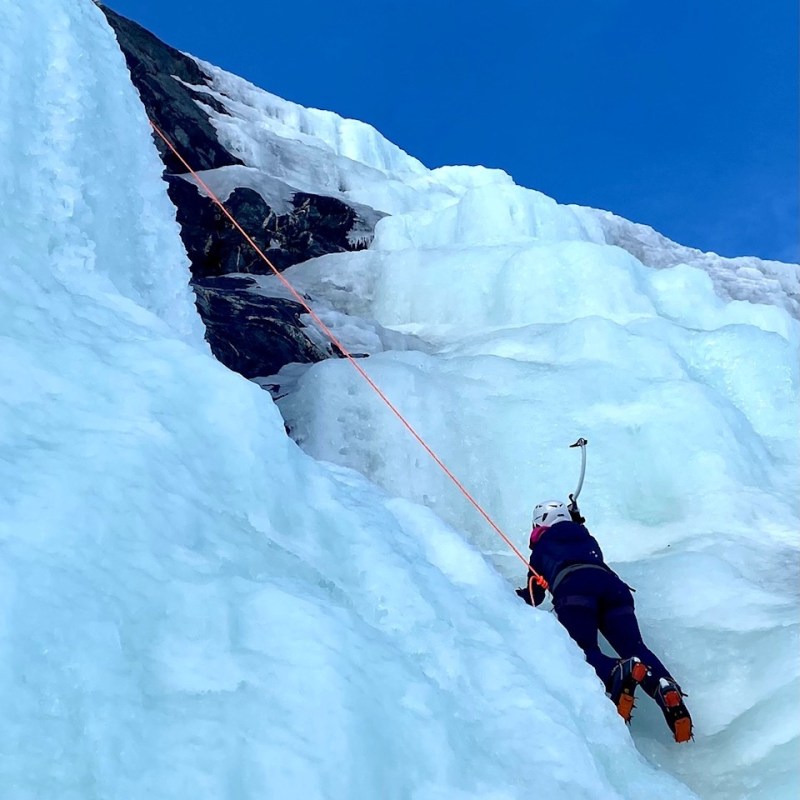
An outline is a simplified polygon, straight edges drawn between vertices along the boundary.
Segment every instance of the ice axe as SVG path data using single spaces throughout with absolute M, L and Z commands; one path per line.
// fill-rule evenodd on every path
M 575 492 L 569 495 L 570 502 L 570 507 L 577 510 L 577 500 L 582 488 L 584 480 L 586 464 L 586 447 L 589 441 L 581 436 L 574 444 L 570 445 L 570 448 L 580 447 L 582 460 L 579 481 Z

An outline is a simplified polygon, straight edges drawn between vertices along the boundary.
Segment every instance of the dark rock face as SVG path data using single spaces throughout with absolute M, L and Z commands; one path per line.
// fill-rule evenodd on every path
M 194 92 L 173 77 L 194 85 L 206 85 L 207 78 L 196 63 L 190 58 L 165 44 L 147 30 L 104 6 L 100 6 L 115 32 L 131 73 L 132 80 L 140 95 L 149 117 L 164 131 L 182 152 L 191 154 L 192 168 L 203 170 L 243 163 L 228 152 L 218 141 L 216 133 L 208 118 L 194 101 L 198 100 L 224 113 L 224 109 L 207 95 Z M 179 173 L 185 171 L 180 163 L 157 136 L 156 143 L 168 172 Z
M 193 282 L 198 309 L 206 322 L 208 339 L 218 360 L 248 378 L 273 375 L 286 363 L 297 362 L 311 363 L 331 356 L 331 352 L 322 351 L 304 335 L 300 315 L 306 312 L 300 304 L 286 299 L 261 296 L 248 290 L 253 284 L 252 279 L 227 277 L 208 277 Z
M 309 363 L 340 354 L 333 349 L 323 350 L 311 343 L 300 320 L 302 306 L 289 299 L 264 297 L 251 291 L 253 282 L 221 278 L 232 273 L 269 274 L 270 270 L 214 203 L 197 189 L 193 182 L 181 176 L 186 170 L 158 136 L 153 136 L 164 163 L 169 194 L 176 207 L 182 239 L 190 260 L 197 307 L 206 328 L 206 338 L 219 361 L 248 378 L 272 375 L 289 362 Z M 195 61 L 167 45 L 140 26 L 99 4 L 114 30 L 147 113 L 195 169 L 206 171 L 243 164 L 223 147 L 210 120 L 198 102 L 226 114 L 225 108 L 208 94 L 192 90 L 186 85 L 207 86 L 209 79 Z M 279 270 L 324 254 L 360 249 L 366 247 L 381 213 L 362 207 L 356 210 L 337 198 L 297 192 L 286 187 L 288 198 L 278 213 L 252 188 L 241 187 L 234 190 L 224 204 Z
M 321 255 L 357 249 L 347 238 L 356 221 L 356 212 L 336 198 L 296 192 L 291 199 L 292 211 L 279 215 L 252 189 L 242 187 L 235 190 L 225 202 L 226 207 L 279 270 Z M 170 196 L 177 208 L 177 218 L 182 228 L 184 243 L 191 261 L 195 280 L 204 277 L 234 273 L 271 274 L 270 269 L 224 215 L 216 204 L 198 191 L 194 184 L 178 176 L 167 176 Z

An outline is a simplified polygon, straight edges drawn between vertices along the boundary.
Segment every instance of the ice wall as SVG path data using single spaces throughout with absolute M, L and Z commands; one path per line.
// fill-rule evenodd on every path
M 376 352 L 362 364 L 426 440 L 524 550 L 533 503 L 572 492 L 580 462 L 567 445 L 583 434 L 590 440 L 588 481 L 582 499 L 590 524 L 616 568 L 638 591 L 637 602 L 646 636 L 687 690 L 696 721 L 696 743 L 680 750 L 669 744 L 659 713 L 642 699 L 632 729 L 640 749 L 709 798 L 792 798 L 799 788 L 792 756 L 800 740 L 800 664 L 788 655 L 798 647 L 798 391 L 798 324 L 779 304 L 721 300 L 707 271 L 685 265 L 653 270 L 620 248 L 585 240 L 570 231 L 560 210 L 541 205 L 527 241 L 518 237 L 518 219 L 494 214 L 495 225 L 482 244 L 475 244 L 476 231 L 484 230 L 482 209 L 464 195 L 464 208 L 437 216 L 416 211 L 380 221 L 373 251 L 326 256 L 288 270 L 286 276 L 325 310 L 362 317 L 422 340 L 419 351 Z M 392 492 L 430 507 L 492 557 L 511 585 L 523 577 L 517 562 L 438 468 L 397 425 L 348 363 L 330 361 L 308 369 L 280 404 L 293 436 L 313 456 L 357 469 Z M 508 208 L 508 192 L 497 191 L 496 208 Z M 330 317 L 351 338 L 358 328 Z M 359 353 L 367 342 L 349 342 Z
M 212 82 L 208 91 L 230 114 L 207 109 L 225 145 L 261 175 L 274 175 L 287 184 L 374 206 L 392 216 L 380 222 L 370 252 L 324 258 L 295 268 L 290 275 L 352 351 L 373 354 L 368 370 L 499 520 L 523 542 L 532 502 L 568 491 L 577 465 L 566 444 L 582 432 L 591 438 L 593 471 L 587 496 L 592 524 L 620 569 L 642 585 L 638 602 L 650 636 L 689 690 L 699 726 L 696 745 L 679 751 L 664 745 L 662 723 L 648 706 L 640 709 L 634 730 L 639 748 L 710 798 L 794 797 L 800 789 L 792 755 L 799 739 L 795 707 L 800 699 L 797 661 L 787 656 L 798 644 L 797 370 L 800 267 L 752 258 L 727 259 L 676 244 L 649 228 L 598 210 L 560 205 L 494 169 L 455 167 L 426 171 L 365 126 L 293 105 L 204 63 Z M 394 493 L 427 504 L 472 538 L 514 582 L 518 568 L 461 498 L 365 391 L 354 372 L 341 363 L 325 363 L 308 372 L 289 368 L 279 379 L 285 416 L 297 441 L 316 456 L 356 468 Z M 261 291 L 279 292 L 266 278 Z
M 448 798 L 687 798 L 689 791 L 645 763 L 588 669 L 550 616 L 528 612 L 475 549 L 426 508 L 385 494 L 353 471 L 316 463 L 291 443 L 267 394 L 214 362 L 203 343 L 187 287 L 188 275 L 149 131 L 110 30 L 90 0 L 6 0 L 0 8 L 0 185 L 9 202 L 0 216 L 4 279 L 0 284 L 0 675 L 4 689 L 0 784 L 9 800 L 92 798 Z
M 134 90 L 119 83 L 123 60 L 114 40 L 95 34 L 102 20 L 88 1 L 73 5 L 33 1 L 24 11 L 19 3 L 3 3 L 0 13 L 3 46 L 0 55 L 0 125 L 3 192 L 7 199 L 0 220 L 7 279 L 41 312 L 67 313 L 49 297 L 60 288 L 106 296 L 118 308 L 124 299 L 155 314 L 182 336 L 201 341 L 202 335 L 184 270 L 174 268 L 188 263 L 175 234 L 174 211 L 159 182 L 153 180 L 161 165 L 152 149 L 130 147 L 129 141 L 148 137 L 148 126 Z M 96 53 L 96 63 L 82 54 L 86 51 Z M 133 127 L 123 135 L 125 124 Z
M 447 166 L 430 170 L 380 135 L 372 126 L 321 110 L 304 108 L 267 92 L 211 64 L 197 60 L 210 84 L 192 88 L 208 95 L 225 109 L 203 105 L 224 146 L 247 164 L 250 174 L 243 184 L 261 192 L 269 203 L 276 198 L 271 184 L 277 179 L 284 188 L 336 196 L 352 204 L 364 204 L 394 216 L 380 228 L 379 249 L 425 248 L 457 243 L 472 246 L 523 241 L 533 237 L 540 241 L 587 241 L 621 247 L 646 265 L 661 269 L 685 264 L 699 268 L 711 277 L 714 290 L 721 298 L 774 304 L 800 319 L 800 267 L 751 257 L 726 258 L 677 244 L 650 228 L 598 209 L 561 205 L 539 192 L 518 185 L 502 170 L 479 167 Z M 214 171 L 214 186 L 225 187 L 240 168 L 229 167 Z

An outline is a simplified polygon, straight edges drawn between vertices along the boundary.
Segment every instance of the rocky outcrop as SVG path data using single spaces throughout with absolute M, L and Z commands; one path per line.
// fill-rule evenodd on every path
M 351 243 L 347 238 L 356 221 L 356 211 L 336 198 L 297 192 L 290 199 L 291 211 L 279 214 L 253 189 L 241 187 L 234 190 L 225 201 L 226 207 L 279 270 L 321 255 L 358 249 L 358 242 Z M 182 228 L 184 244 L 191 260 L 194 278 L 237 273 L 270 274 L 269 268 L 231 224 L 216 204 L 199 192 L 192 182 L 178 176 L 168 176 L 170 196 L 178 209 L 177 219 Z
M 338 353 L 311 344 L 301 320 L 302 306 L 289 299 L 264 297 L 253 292 L 254 282 L 223 277 L 235 273 L 265 274 L 271 271 L 205 193 L 200 192 L 184 168 L 159 137 L 153 137 L 164 162 L 170 197 L 175 205 L 183 242 L 190 260 L 197 307 L 206 328 L 206 337 L 215 356 L 225 365 L 249 378 L 274 374 L 285 364 L 314 362 Z M 147 114 L 186 157 L 194 168 L 210 177 L 242 162 L 223 147 L 202 105 L 226 115 L 226 109 L 210 95 L 190 87 L 208 85 L 208 78 L 194 59 L 170 47 L 142 27 L 98 3 L 115 32 Z M 285 185 L 279 208 L 251 187 L 238 186 L 223 197 L 228 209 L 279 270 L 324 254 L 360 249 L 366 245 L 381 214 L 370 209 L 351 207 L 337 198 L 299 192 Z
M 220 144 L 213 126 L 196 101 L 211 105 L 221 112 L 226 112 L 213 98 L 193 92 L 186 84 L 203 85 L 207 79 L 194 60 L 162 42 L 150 32 L 106 7 L 99 5 L 114 30 L 130 71 L 133 84 L 137 88 L 148 115 L 172 140 L 183 151 L 191 154 L 192 166 L 201 171 L 242 163 Z M 161 140 L 156 138 L 156 144 L 169 173 L 180 173 L 186 171 Z
M 320 349 L 306 336 L 300 317 L 306 312 L 299 303 L 286 299 L 262 296 L 249 290 L 255 286 L 254 280 L 244 277 L 222 276 L 194 280 L 197 306 L 206 323 L 208 340 L 215 343 L 215 354 L 220 361 L 229 366 L 235 363 L 236 371 L 248 378 L 275 375 L 286 363 L 319 361 L 331 355 L 330 351 Z

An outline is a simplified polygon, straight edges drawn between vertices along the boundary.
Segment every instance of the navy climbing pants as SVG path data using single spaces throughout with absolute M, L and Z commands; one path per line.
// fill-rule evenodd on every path
M 604 654 L 599 648 L 598 633 L 602 633 L 615 651 L 624 659 L 636 656 L 649 668 L 647 676 L 641 686 L 650 695 L 654 697 L 660 678 L 670 676 L 664 665 L 644 644 L 635 614 L 633 597 L 627 585 L 615 574 L 597 569 L 579 569 L 568 575 L 558 587 L 554 605 L 559 621 L 585 653 L 586 659 L 606 685 L 617 660 Z

